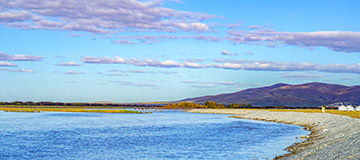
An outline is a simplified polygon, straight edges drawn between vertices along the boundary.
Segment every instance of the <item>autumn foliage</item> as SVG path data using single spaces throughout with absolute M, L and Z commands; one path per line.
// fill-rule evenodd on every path
M 234 108 L 238 108 L 242 107 L 241 105 L 233 103 L 229 105 L 219 104 L 215 102 L 211 101 L 207 101 L 203 104 L 199 104 L 188 102 L 182 102 L 170 104 L 164 106 L 161 108 L 168 109 L 217 109 Z M 251 105 L 249 103 L 246 107 L 251 107 Z M 245 104 L 244 106 L 245 108 Z

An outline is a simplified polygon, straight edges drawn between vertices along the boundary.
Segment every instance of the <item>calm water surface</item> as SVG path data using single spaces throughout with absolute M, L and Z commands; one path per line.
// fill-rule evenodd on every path
M 0 159 L 271 159 L 278 155 L 288 153 L 283 149 L 298 141 L 295 137 L 310 133 L 297 126 L 266 122 L 228 118 L 228 115 L 205 114 L 188 113 L 177 111 L 164 111 L 151 114 L 123 114 L 101 113 L 67 113 L 53 112 L 31 113 L 20 113 L 0 112 Z

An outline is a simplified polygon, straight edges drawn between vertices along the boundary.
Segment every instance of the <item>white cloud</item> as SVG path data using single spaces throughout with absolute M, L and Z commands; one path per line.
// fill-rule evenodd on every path
M 44 58 L 40 56 L 27 55 L 23 55 L 19 54 L 15 55 L 10 55 L 6 53 L 0 52 L 0 60 L 9 61 L 40 61 Z
M 125 64 L 129 62 L 129 60 L 116 56 L 115 57 L 115 58 L 102 57 L 96 58 L 98 57 L 93 57 L 87 56 L 82 59 L 82 61 L 85 63 L 90 63 L 107 64 Z
M 233 55 L 233 54 L 226 50 L 224 50 L 220 52 L 222 53 L 220 54 L 225 55 Z
M 35 73 L 35 71 L 30 69 L 14 69 L 16 70 L 4 69 L 0 68 L 0 71 L 15 72 L 30 73 Z
M 81 64 L 74 62 L 69 62 L 65 63 L 56 64 L 54 65 L 61 66 L 81 66 Z
M 200 13 L 181 11 L 163 7 L 161 1 L 155 0 L 151 1 L 129 0 L 93 0 L 89 1 L 79 0 L 55 0 L 51 1 L 37 0 L 18 0 L 14 1 L 10 0 L 2 0 L 0 3 L 1 7 L 0 16 L 0 23 L 12 27 L 16 27 L 24 29 L 36 29 L 59 30 L 81 31 L 104 34 L 126 31 L 149 31 L 172 32 L 179 30 L 193 32 L 205 32 L 209 30 L 209 25 L 200 21 L 217 17 L 216 16 Z
M 153 73 L 155 72 L 150 72 L 142 70 L 128 70 L 128 72 L 133 73 Z
M 190 85 L 187 87 L 200 88 L 215 88 L 216 86 L 209 84 L 201 84 L 199 85 Z
M 112 43 L 117 44 L 136 44 L 132 41 L 118 40 L 113 40 Z
M 202 68 L 207 67 L 205 65 L 201 65 L 201 64 L 193 62 L 184 61 L 183 63 L 183 67 L 188 68 Z
M 360 63 L 354 64 L 325 64 L 307 63 L 303 63 L 283 62 L 261 61 L 256 61 L 236 60 L 214 60 L 214 62 L 221 62 L 218 64 L 213 64 L 212 67 L 226 69 L 243 70 L 266 71 L 317 71 L 321 72 L 342 73 L 355 73 L 360 74 Z
M 283 62 L 261 61 L 235 60 L 221 60 L 215 59 L 212 64 L 202 64 L 193 62 L 183 61 L 183 63 L 179 63 L 172 60 L 162 61 L 151 59 L 146 59 L 142 60 L 121 58 L 116 56 L 115 58 L 101 57 L 91 57 L 87 56 L 81 60 L 85 63 L 104 64 L 124 64 L 138 66 L 146 66 L 162 68 L 211 68 L 228 69 L 239 70 L 262 71 L 316 71 L 320 72 L 343 73 L 353 73 L 360 74 L 360 63 L 354 64 L 327 64 L 305 63 Z
M 8 11 L 6 12 L 0 12 L 0 22 L 12 22 L 25 21 L 31 19 L 32 16 L 29 12 L 25 11 Z
M 84 72 L 72 71 L 68 71 L 64 73 L 67 74 L 76 74 L 74 75 L 79 74 L 86 74 Z
M 13 63 L 8 62 L 0 61 L 0 66 L 5 67 L 16 67 L 17 65 Z
M 110 83 L 115 83 L 121 85 L 128 86 L 143 87 L 155 87 L 158 85 L 150 84 L 143 84 L 135 83 L 127 81 L 107 81 Z
M 238 28 L 242 28 L 243 27 L 239 24 L 229 24 L 225 26 L 230 29 Z
M 231 41 L 235 43 L 250 43 L 259 44 L 259 42 L 263 42 L 268 44 L 268 46 L 275 47 L 279 44 L 291 45 L 310 48 L 317 47 L 325 47 L 331 50 L 342 52 L 360 52 L 360 32 L 342 31 L 329 31 L 307 32 L 279 32 L 272 29 L 261 29 L 259 30 L 250 31 L 242 30 L 235 30 L 229 31 L 226 39 Z
M 295 74 L 287 73 L 283 73 L 281 77 L 284 78 L 292 80 L 312 80 L 321 78 L 325 78 L 326 77 L 320 74 Z
M 173 35 L 138 35 L 134 36 L 116 36 L 117 39 L 121 39 L 119 40 L 113 40 L 112 43 L 125 44 L 135 44 L 135 41 L 139 41 L 136 43 L 150 44 L 157 43 L 155 42 L 160 42 L 165 40 L 184 39 L 194 39 L 198 40 L 215 42 L 216 41 L 221 41 L 222 39 L 222 38 L 218 36 L 204 35 L 190 35 L 192 36 L 185 35 L 181 36 L 180 34 L 179 36 Z

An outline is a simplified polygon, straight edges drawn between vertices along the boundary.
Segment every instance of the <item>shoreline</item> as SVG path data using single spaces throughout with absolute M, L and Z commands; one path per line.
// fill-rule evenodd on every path
M 214 114 L 223 114 L 234 115 L 235 118 L 249 119 L 256 120 L 277 122 L 302 126 L 311 132 L 305 141 L 298 143 L 296 143 L 286 148 L 290 153 L 274 158 L 277 159 L 305 159 L 360 159 L 360 119 L 352 118 L 344 116 L 322 113 L 312 113 L 290 112 L 272 112 L 264 110 L 252 110 L 230 109 L 194 109 L 187 112 Z

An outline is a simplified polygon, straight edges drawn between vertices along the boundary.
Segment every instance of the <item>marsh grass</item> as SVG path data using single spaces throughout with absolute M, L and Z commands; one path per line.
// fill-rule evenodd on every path
M 148 113 L 146 112 L 134 111 L 130 110 L 126 110 L 122 109 L 118 110 L 94 110 L 90 109 L 74 108 L 22 108 L 18 107 L 14 108 L 8 107 L 10 108 L 5 107 L 7 108 L 0 108 L 0 110 L 4 111 L 5 112 L 81 112 L 100 113 L 136 113 L 134 114 Z
M 327 109 L 326 111 L 325 109 L 325 113 L 340 115 L 342 115 L 354 118 L 360 118 L 360 111 L 343 111 Z M 324 113 L 321 110 L 321 109 L 290 109 L 270 109 L 267 111 L 280 112 L 295 112 L 312 113 Z

